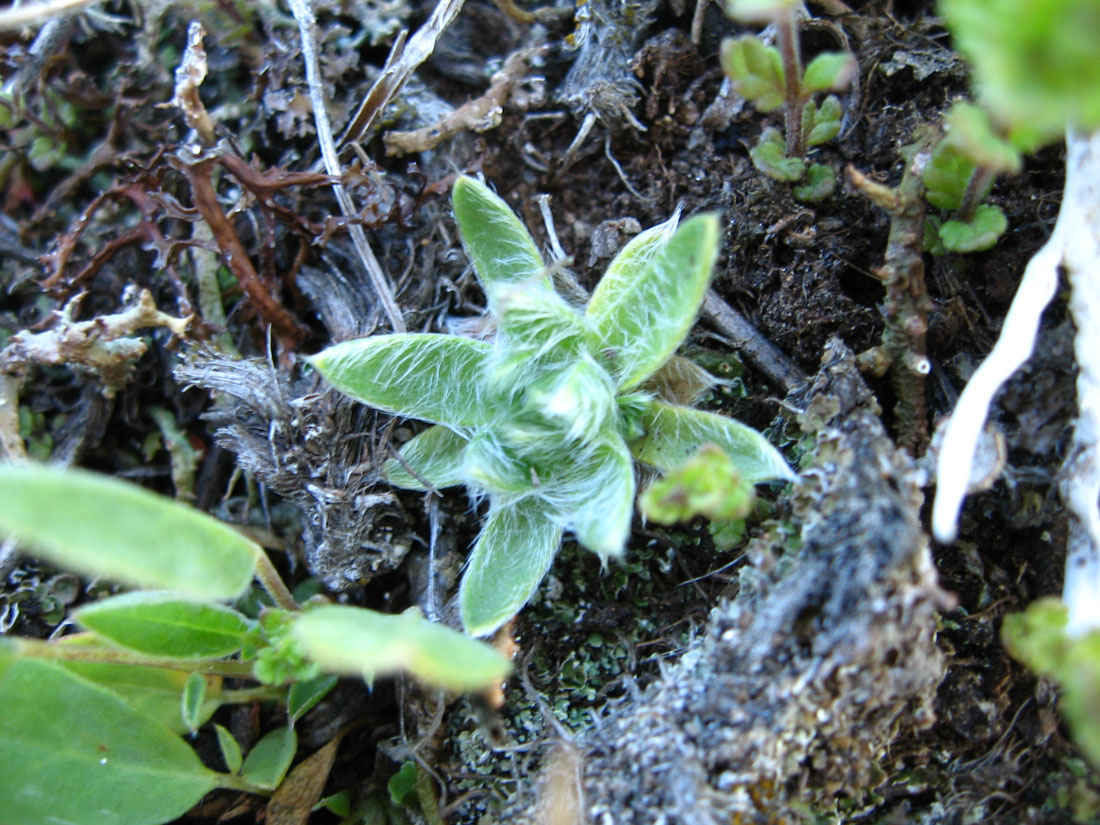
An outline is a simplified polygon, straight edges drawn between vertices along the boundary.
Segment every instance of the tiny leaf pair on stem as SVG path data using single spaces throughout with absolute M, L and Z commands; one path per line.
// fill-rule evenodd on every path
M 489 647 L 414 614 L 386 615 L 350 606 L 310 603 L 299 607 L 260 547 L 230 527 L 185 506 L 126 483 L 85 472 L 28 464 L 0 466 L 0 533 L 13 536 L 51 562 L 76 570 L 158 590 L 125 593 L 77 609 L 73 618 L 88 632 L 51 642 L 19 638 L 0 638 L 0 750 L 21 756 L 0 761 L 0 794 L 7 819 L 29 825 L 62 821 L 86 825 L 150 825 L 175 819 L 215 787 L 262 792 L 276 788 L 294 756 L 293 722 L 321 699 L 336 680 L 320 672 L 373 676 L 404 669 L 427 683 L 454 690 L 488 688 L 506 676 L 510 663 Z M 277 698 L 288 703 L 288 726 L 272 732 L 242 761 L 222 735 L 223 749 L 232 773 L 222 774 L 205 767 L 177 734 L 204 724 L 221 703 Z M 244 596 L 255 575 L 276 603 L 255 618 L 223 603 Z M 266 686 L 231 690 L 221 686 L 223 676 L 259 680 Z
M 485 292 L 497 332 L 492 343 L 439 334 L 385 334 L 338 344 L 313 357 L 312 363 L 337 389 L 377 409 L 433 423 L 384 466 L 384 476 L 394 485 L 418 491 L 464 484 L 489 503 L 487 520 L 467 562 L 459 593 L 462 622 L 471 635 L 491 633 L 526 605 L 553 562 L 565 529 L 604 560 L 623 555 L 634 510 L 636 461 L 667 472 L 687 460 L 703 443 L 712 442 L 728 453 L 742 479 L 749 484 L 793 476 L 780 454 L 757 432 L 729 418 L 681 406 L 660 396 L 661 373 L 678 365 L 673 355 L 692 325 L 708 285 L 718 247 L 719 224 L 716 215 L 699 215 L 678 226 L 677 217 L 637 235 L 613 260 L 582 313 L 555 292 L 535 242 L 508 205 L 477 180 L 461 176 L 452 192 L 455 216 L 466 249 Z
M 803 71 L 800 50 L 794 0 L 728 0 L 727 9 L 730 16 L 747 21 L 768 21 L 775 25 L 777 47 L 767 46 L 759 37 L 747 35 L 722 43 L 722 64 L 736 91 L 765 113 L 784 108 L 784 132 L 771 127 L 764 130 L 749 156 L 758 169 L 776 180 L 800 184 L 794 187 L 794 197 L 807 202 L 817 202 L 829 196 L 835 189 L 835 175 L 827 165 L 807 163 L 806 156 L 808 149 L 836 137 L 841 128 L 842 108 L 837 96 L 829 95 L 818 106 L 813 99 L 818 93 L 846 88 L 857 67 L 851 54 L 827 52 L 816 56 Z

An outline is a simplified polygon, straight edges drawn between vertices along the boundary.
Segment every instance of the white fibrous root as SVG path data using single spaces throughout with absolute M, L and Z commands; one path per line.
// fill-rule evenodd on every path
M 1032 353 L 1042 313 L 1057 289 L 1059 270 L 1065 269 L 1072 291 L 1070 306 L 1076 326 L 1075 353 L 1078 365 L 1078 414 L 1072 444 L 1063 469 L 1061 492 L 1072 519 L 1063 596 L 1069 610 L 1068 632 L 1075 634 L 1100 627 L 1100 443 L 1100 130 L 1090 135 L 1071 130 L 1067 133 L 1066 180 L 1061 208 L 1051 237 L 1029 262 L 994 349 L 966 385 L 948 425 L 937 462 L 937 491 L 933 511 L 933 532 L 939 542 L 952 542 L 956 536 L 958 513 L 965 497 L 976 445 L 995 393 Z

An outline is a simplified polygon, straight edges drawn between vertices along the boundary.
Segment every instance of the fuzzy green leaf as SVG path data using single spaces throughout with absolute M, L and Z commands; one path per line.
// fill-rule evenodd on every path
M 223 726 L 215 724 L 215 729 L 220 750 L 227 768 L 229 772 L 235 774 L 240 770 L 243 762 L 242 753 L 239 744 L 233 735 Z
M 823 164 L 811 164 L 807 170 L 804 182 L 793 187 L 791 192 L 798 201 L 809 203 L 817 203 L 828 197 L 836 190 L 836 176 L 831 168 Z
M 468 560 L 459 593 L 462 621 L 467 632 L 476 637 L 491 633 L 515 615 L 529 600 L 548 571 L 561 543 L 562 529 L 552 521 L 546 505 L 532 497 L 511 505 L 491 500 L 489 517 Z
M 505 448 L 497 431 L 484 431 L 475 436 L 471 441 L 465 453 L 464 475 L 469 480 L 491 493 L 523 493 L 534 489 L 530 465 L 516 456 L 514 451 Z M 544 431 L 538 429 L 534 437 L 541 440 L 546 437 Z M 514 431 L 516 426 L 508 429 Z
M 478 426 L 489 420 L 491 412 L 481 390 L 481 378 L 490 349 L 490 344 L 453 335 L 410 333 L 402 333 L 351 340 L 332 346 L 310 359 L 314 367 L 338 390 L 366 404 L 386 412 L 458 428 Z
M 1016 173 L 1020 170 L 1022 163 L 1020 153 L 1007 141 L 998 136 L 987 113 L 973 104 L 955 103 L 944 118 L 947 129 L 947 140 L 966 158 L 976 165 L 998 172 Z
M 579 454 L 570 456 L 568 465 L 540 489 L 540 496 L 556 509 L 559 521 L 565 523 L 581 544 L 604 559 L 622 556 L 629 535 L 634 506 L 635 483 L 633 458 L 627 446 L 617 434 L 611 433 L 600 438 Z
M 268 733 L 254 746 L 245 759 L 240 770 L 241 776 L 250 782 L 264 789 L 272 790 L 278 787 L 290 766 L 297 749 L 297 735 L 292 727 L 282 727 Z
M 442 425 L 434 425 L 411 439 L 400 451 L 401 458 L 421 477 L 438 489 L 459 485 L 465 482 L 463 471 L 463 456 L 469 440 Z M 410 473 L 400 461 L 391 458 L 384 463 L 383 476 L 391 485 L 412 490 L 427 490 L 423 483 Z
M 925 198 L 932 205 L 940 209 L 953 210 L 959 209 L 963 202 L 970 179 L 976 169 L 974 163 L 962 155 L 957 148 L 946 141 L 941 141 L 933 151 L 931 160 L 921 176 L 926 189 Z
M 152 656 L 186 659 L 218 658 L 231 655 L 239 650 L 253 624 L 241 614 L 227 607 L 190 601 L 172 593 L 144 591 L 120 595 L 91 604 L 76 610 L 75 617 L 80 624 L 115 645 Z
M 839 133 L 842 121 L 842 110 L 839 100 L 833 95 L 829 95 L 818 108 L 813 102 L 807 103 L 803 111 L 803 132 L 807 146 L 816 146 L 831 140 Z
M 721 47 L 721 62 L 736 91 L 751 102 L 760 112 L 768 112 L 779 108 L 785 104 L 784 72 L 781 57 L 777 49 L 767 46 L 755 36 L 746 35 L 738 38 L 725 40 Z
M 192 732 L 196 731 L 203 723 L 202 714 L 204 707 L 207 682 L 203 675 L 199 673 L 191 673 L 187 678 L 182 696 L 181 707 L 181 718 L 184 725 Z
M 115 694 L 55 664 L 29 659 L 0 662 L 0 753 L 0 791 L 4 821 L 24 825 L 157 825 L 177 819 L 218 784 L 218 775 L 204 767 L 191 749 L 166 727 L 136 711 Z
M 743 479 L 753 484 L 773 480 L 791 480 L 795 478 L 779 451 L 766 440 L 763 435 L 733 419 L 715 414 L 653 401 L 644 412 L 641 422 L 646 434 L 630 445 L 635 458 L 667 473 L 685 462 L 706 443 L 713 443 L 722 448 L 731 458 L 734 466 Z
M 428 684 L 456 691 L 483 689 L 501 680 L 510 671 L 510 663 L 492 648 L 445 627 L 428 621 L 413 611 L 397 615 L 384 614 L 355 607 L 331 605 L 307 611 L 294 622 L 290 632 L 310 657 L 328 670 L 364 676 L 370 681 L 376 675 L 405 670 Z
M 852 54 L 828 52 L 820 54 L 811 61 L 805 70 L 802 83 L 802 91 L 804 95 L 822 91 L 840 91 L 847 88 L 857 68 L 856 60 Z
M 464 246 L 490 302 L 490 310 L 495 312 L 498 305 L 512 290 L 526 286 L 551 290 L 541 256 L 528 230 L 507 204 L 479 180 L 461 175 L 454 184 L 452 195 L 455 216 Z
M 939 237 L 945 249 L 959 253 L 967 253 L 986 250 L 994 246 L 1007 227 L 1007 218 L 999 207 L 983 204 L 976 209 L 973 219 L 967 222 L 956 220 L 945 221 L 939 228 Z
M 775 180 L 786 182 L 794 182 L 802 179 L 806 169 L 806 161 L 801 158 L 790 158 L 786 156 L 786 148 L 782 137 L 777 129 L 767 128 L 762 133 L 758 142 L 750 151 L 750 158 L 757 169 Z
M 81 573 L 105 577 L 140 586 L 173 590 L 203 600 L 230 600 L 243 594 L 250 584 L 260 548 L 231 527 L 189 507 L 110 477 L 77 470 L 29 464 L 17 466 L 0 464 L 0 532 L 17 536 L 30 548 L 52 562 Z
M 653 374 L 675 352 L 693 323 L 712 274 L 720 234 L 718 217 L 713 214 L 697 215 L 685 222 L 639 272 L 624 268 L 614 276 L 602 279 L 588 307 L 587 316 L 593 332 L 589 342 L 589 350 L 597 360 L 605 365 L 616 380 L 620 392 L 628 391 Z

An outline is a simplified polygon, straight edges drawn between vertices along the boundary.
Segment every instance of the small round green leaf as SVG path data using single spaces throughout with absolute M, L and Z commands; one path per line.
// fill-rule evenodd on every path
M 972 220 L 968 222 L 953 220 L 943 223 L 939 228 L 939 236 L 943 245 L 947 250 L 959 253 L 967 253 L 986 250 L 994 246 L 1007 227 L 1007 219 L 1000 207 L 984 204 L 978 207 Z
M 802 91 L 805 95 L 822 91 L 841 91 L 848 86 L 857 68 L 856 60 L 852 54 L 830 52 L 818 55 L 807 66 L 803 76 Z
M 249 587 L 260 548 L 233 528 L 187 506 L 110 477 L 72 469 L 28 464 L 24 465 L 0 465 L 0 532 L 16 536 L 35 552 L 61 566 L 92 576 L 101 576 L 144 587 L 168 589 L 204 600 L 231 600 L 241 595 Z
M 191 659 L 221 658 L 237 653 L 254 624 L 243 615 L 228 607 L 201 603 L 182 598 L 176 593 L 143 591 L 109 598 L 81 608 L 75 612 L 75 617 L 81 625 L 118 646 L 152 656 Z

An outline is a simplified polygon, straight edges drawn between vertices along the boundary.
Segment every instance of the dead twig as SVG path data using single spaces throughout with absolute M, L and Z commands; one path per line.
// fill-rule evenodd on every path
M 399 156 L 415 152 L 431 150 L 444 141 L 465 130 L 481 133 L 495 128 L 500 125 L 504 106 L 507 102 L 515 85 L 521 81 L 532 62 L 546 53 L 546 46 L 518 50 L 509 56 L 499 71 L 492 76 L 489 89 L 481 96 L 469 101 L 435 124 L 412 131 L 393 131 L 385 133 L 384 140 L 387 155 Z
M 746 318 L 717 295 L 713 289 L 708 289 L 703 302 L 702 315 L 724 335 L 733 341 L 735 347 L 747 357 L 750 362 L 787 393 L 804 386 L 808 379 L 795 364 L 777 347 L 760 333 Z

